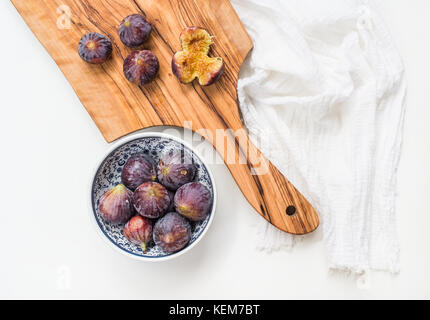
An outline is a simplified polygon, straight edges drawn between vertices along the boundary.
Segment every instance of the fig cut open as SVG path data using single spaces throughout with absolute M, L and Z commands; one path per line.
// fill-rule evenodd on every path
M 205 86 L 211 85 L 219 79 L 224 70 L 224 63 L 222 58 L 218 57 L 213 58 L 208 56 L 213 40 L 211 35 L 205 29 L 198 27 L 188 27 L 180 34 L 180 40 L 182 47 L 182 51 L 177 52 L 172 59 L 172 71 L 182 83 L 190 83 L 197 78 L 200 85 Z

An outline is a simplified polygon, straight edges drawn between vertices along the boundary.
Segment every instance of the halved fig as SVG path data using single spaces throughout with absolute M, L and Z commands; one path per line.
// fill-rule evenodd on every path
M 180 34 L 180 40 L 182 47 L 182 51 L 177 52 L 172 59 L 172 71 L 182 83 L 190 83 L 197 78 L 200 85 L 205 86 L 211 85 L 219 79 L 224 70 L 224 64 L 223 59 L 219 57 L 213 58 L 208 56 L 210 48 L 213 43 L 212 36 L 205 29 L 198 27 L 188 27 Z

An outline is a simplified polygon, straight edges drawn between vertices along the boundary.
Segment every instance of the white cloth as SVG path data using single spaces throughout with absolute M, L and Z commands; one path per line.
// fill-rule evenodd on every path
M 389 33 L 376 12 L 374 2 L 360 0 L 231 0 L 254 42 L 254 49 L 242 70 L 238 87 L 239 99 L 244 120 L 252 138 L 265 154 L 279 169 L 307 198 L 319 213 L 330 267 L 360 274 L 372 269 L 399 272 L 399 246 L 396 232 L 395 211 L 396 173 L 401 149 L 406 89 L 403 64 Z M 270 250 L 292 244 L 293 237 L 262 223 L 263 233 L 262 246 Z

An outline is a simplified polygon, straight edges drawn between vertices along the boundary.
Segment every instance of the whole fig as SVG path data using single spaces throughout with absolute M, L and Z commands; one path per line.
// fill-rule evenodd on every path
M 152 158 L 144 154 L 135 154 L 129 158 L 123 168 L 121 177 L 123 182 L 129 189 L 134 190 L 140 185 L 145 182 L 151 181 L 155 181 L 156 179 L 155 165 L 154 164 Z
M 159 70 L 159 63 L 158 59 L 154 53 L 148 50 L 144 50 L 140 51 L 134 51 L 124 60 L 123 69 L 124 74 L 127 79 L 131 82 L 137 85 L 141 86 L 150 82 L 154 80 Z
M 158 183 L 154 182 L 145 182 L 138 187 L 135 191 L 133 195 L 133 201 L 134 207 L 139 214 L 145 217 L 154 219 L 162 216 L 167 210 L 170 204 L 170 199 L 167 191 L 165 187 Z
M 170 253 L 176 252 L 184 248 L 189 242 L 191 238 L 191 225 L 185 218 L 181 216 L 177 213 L 173 212 L 167 214 L 162 218 L 157 221 L 154 227 L 153 235 L 155 244 L 159 246 L 163 251 Z
M 98 33 L 93 32 L 87 34 L 82 37 L 78 45 L 78 52 L 81 58 L 86 62 L 92 64 L 102 64 L 111 56 L 112 52 L 112 44 L 110 40 L 105 36 Z
M 212 196 L 210 191 L 202 184 L 198 182 L 193 182 L 184 185 L 177 190 L 174 200 L 176 211 L 185 217 L 193 221 L 200 221 L 206 218 L 209 213 L 212 203 Z
M 115 187 L 109 190 L 103 194 L 99 201 L 99 212 L 103 219 L 111 223 L 118 224 L 127 222 L 133 214 L 132 197 L 133 193 L 122 184 L 120 184 Z
M 195 178 L 196 168 L 191 157 L 187 157 L 182 151 L 171 151 L 163 155 L 160 160 L 157 169 L 157 175 L 160 182 L 162 184 L 167 188 L 171 190 L 177 190 L 181 186 L 192 181 Z
M 125 18 L 120 25 L 119 30 L 119 34 L 120 38 L 124 45 L 134 48 L 139 46 L 143 44 L 148 38 L 151 32 L 152 28 L 150 24 L 143 15 L 137 14 L 132 14 Z
M 124 227 L 123 232 L 124 236 L 132 243 L 141 246 L 143 252 L 146 253 L 147 249 L 147 246 L 150 242 L 152 238 L 152 234 L 153 230 L 152 221 L 139 215 L 133 217 L 130 221 L 128 221 Z

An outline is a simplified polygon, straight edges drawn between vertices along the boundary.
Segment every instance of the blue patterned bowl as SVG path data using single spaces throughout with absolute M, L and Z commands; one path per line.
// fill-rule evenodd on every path
M 92 182 L 91 191 L 92 221 L 95 221 L 96 227 L 101 235 L 109 244 L 122 253 L 133 258 L 146 261 L 161 261 L 171 259 L 180 255 L 188 251 L 198 243 L 207 231 L 213 219 L 216 203 L 216 191 L 213 177 L 211 172 L 198 155 L 187 145 L 181 140 L 177 138 L 166 134 L 158 133 L 137 133 L 122 139 L 114 145 L 98 166 Z M 101 218 L 98 207 L 100 197 L 108 190 L 121 183 L 121 172 L 124 165 L 128 158 L 133 154 L 142 152 L 151 156 L 157 163 L 162 154 L 173 149 L 178 150 L 182 149 L 187 154 L 192 157 L 196 165 L 197 171 L 195 180 L 205 185 L 211 191 L 213 198 L 213 202 L 211 212 L 206 219 L 197 223 L 192 223 L 192 235 L 190 243 L 181 251 L 171 254 L 163 252 L 160 248 L 152 244 L 146 253 L 143 253 L 140 247 L 129 242 L 125 237 L 122 232 L 124 225 L 118 225 L 110 224 Z

